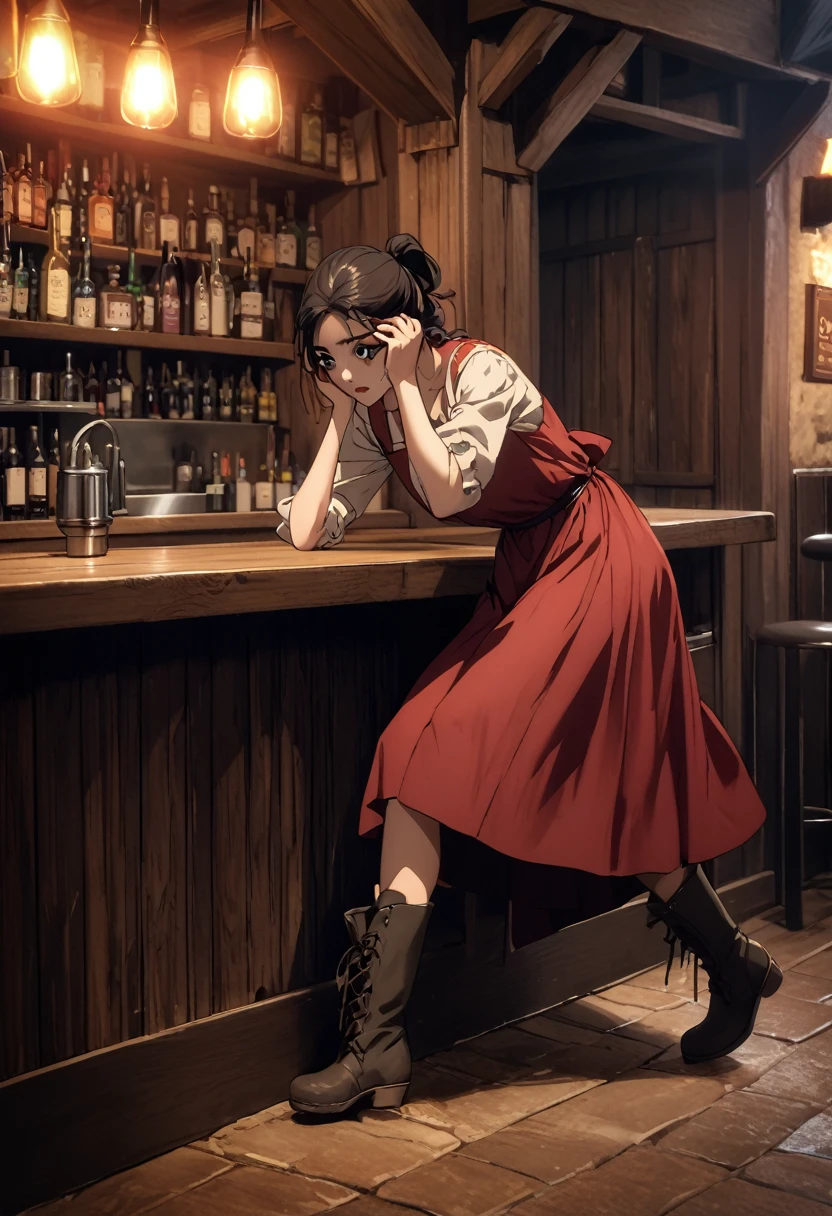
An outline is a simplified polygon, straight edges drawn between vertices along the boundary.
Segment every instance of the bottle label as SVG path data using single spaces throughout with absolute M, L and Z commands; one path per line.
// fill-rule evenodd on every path
M 354 137 L 351 131 L 343 130 L 340 137 L 341 165 L 341 178 L 344 183 L 351 184 L 358 181 L 358 172 Z
M 118 417 L 120 413 L 120 388 L 113 390 L 107 390 L 105 398 L 105 407 L 106 415 L 112 417 Z
M 155 249 L 156 245 L 156 228 L 155 213 L 151 212 L 144 212 L 142 219 L 142 233 L 143 247 L 147 249 Z
M 12 306 L 14 311 L 18 317 L 25 317 L 28 308 L 29 290 L 28 286 L 20 287 L 15 286 L 13 293 L 13 301 Z M 4 312 L 0 303 L 0 316 Z M 2 295 L 4 288 L 0 286 L 0 295 Z
M 46 227 L 46 195 L 45 190 L 41 187 L 33 190 L 32 217 L 33 226 L 44 228 Z
M 274 495 L 275 488 L 274 483 L 267 481 L 258 481 L 255 485 L 255 503 L 256 509 L 274 509 L 274 504 L 275 500 Z
M 9 318 L 10 316 L 14 292 L 10 283 L 8 284 L 0 284 L 0 318 Z
M 47 483 L 47 471 L 45 467 L 33 467 L 29 469 L 29 496 L 46 499 Z
M 241 259 L 245 259 L 247 252 L 254 254 L 255 246 L 255 234 L 251 227 L 245 226 L 238 231 L 236 240 L 238 255 Z
M 143 296 L 143 317 L 142 321 L 143 327 L 146 331 L 153 331 L 155 323 L 155 303 L 153 295 L 147 294 Z
M 275 238 L 270 232 L 262 230 L 258 233 L 256 247 L 256 259 L 259 263 L 271 266 L 275 265 Z
M 92 220 L 92 234 L 93 238 L 113 240 L 113 213 L 112 206 L 106 202 L 94 204 Z
M 11 219 L 13 198 L 13 187 L 10 178 L 5 178 L 3 185 L 3 214 L 0 218 Z
M 68 316 L 69 292 L 69 274 L 67 270 L 58 268 L 49 272 L 47 286 L 47 316 L 64 319 Z
M 185 246 L 187 251 L 196 251 L 198 244 L 198 221 L 195 219 L 186 220 L 185 229 Z
M 122 418 L 131 418 L 133 415 L 133 403 L 134 387 L 132 383 L 122 383 L 120 391 L 120 405 Z
M 73 324 L 77 326 L 88 328 L 94 328 L 96 324 L 96 302 L 94 298 L 90 298 L 76 297 L 73 303 Z
M 174 216 L 163 216 L 160 220 L 160 238 L 162 242 L 167 241 L 178 246 L 179 242 L 179 220 Z
M 211 116 L 210 101 L 192 101 L 189 108 L 189 133 L 192 138 L 211 140 Z
M 72 229 L 72 210 L 71 205 L 64 203 L 58 204 L 59 222 L 59 235 L 61 240 L 70 240 Z
M 25 506 L 26 498 L 26 470 L 21 467 L 5 469 L 5 501 L 7 506 Z
M 285 103 L 283 107 L 283 117 L 279 133 L 278 152 L 279 156 L 295 160 L 296 152 L 296 111 L 294 103 Z
M 193 326 L 195 334 L 210 332 L 210 308 L 208 298 L 200 295 L 195 299 L 194 304 Z
M 224 233 L 222 219 L 215 217 L 208 217 L 205 224 L 206 244 L 210 249 L 210 242 L 215 239 L 221 251 Z
M 319 264 L 322 258 L 322 239 L 318 236 L 308 236 L 306 244 L 306 268 L 313 271 Z
M 115 241 L 117 245 L 126 246 L 128 242 L 128 215 L 126 211 L 121 210 L 116 213 L 115 220 Z
M 240 334 L 241 338 L 260 340 L 263 336 L 263 297 L 261 292 L 242 292 L 240 298 L 241 313 Z
M 132 325 L 132 297 L 104 295 L 105 307 L 104 326 L 108 328 L 130 329 Z
M 211 336 L 228 336 L 227 303 L 224 284 L 212 285 L 211 298 Z
M 297 241 L 296 236 L 292 233 L 279 233 L 277 239 L 277 246 L 276 261 L 278 265 L 293 267 L 297 267 Z
M 164 293 L 162 300 L 162 332 L 169 333 L 180 333 L 180 301 L 178 295 L 174 295 L 169 293 Z
M 326 133 L 325 146 L 325 167 L 328 169 L 337 170 L 339 162 L 339 137 L 336 131 L 331 131 Z
M 31 223 L 32 215 L 32 197 L 31 184 L 21 180 L 17 185 L 18 201 L 17 212 L 20 222 L 25 223 Z
M 319 114 L 312 112 L 305 112 L 302 117 L 301 154 L 301 162 L 309 164 L 320 164 L 322 159 L 322 120 Z

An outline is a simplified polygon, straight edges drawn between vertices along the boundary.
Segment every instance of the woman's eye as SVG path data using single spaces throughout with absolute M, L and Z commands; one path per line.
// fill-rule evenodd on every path
M 363 344 L 358 344 L 355 348 L 354 352 L 357 358 L 364 360 L 372 360 L 382 348 L 381 344 L 370 346 Z
M 319 366 L 328 371 L 334 370 L 336 365 L 334 358 L 330 356 L 319 356 L 318 363 L 319 361 Z

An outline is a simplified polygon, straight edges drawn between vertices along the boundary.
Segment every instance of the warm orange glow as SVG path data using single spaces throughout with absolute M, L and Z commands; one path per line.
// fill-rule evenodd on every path
M 815 283 L 822 286 L 832 287 L 832 250 L 816 249 L 811 251 L 812 270 Z
M 81 94 L 81 81 L 69 18 L 60 0 L 41 0 L 27 16 L 24 28 L 17 85 L 20 96 L 27 101 L 55 107 L 70 104 L 78 100 Z
M 16 76 L 18 69 L 18 9 L 17 0 L 0 0 L 0 79 L 12 78 Z
M 229 79 L 224 110 L 224 128 L 230 134 L 253 138 L 269 138 L 278 132 L 282 119 L 282 105 L 279 84 L 274 68 L 269 64 L 238 64 L 232 70 Z
M 169 126 L 177 114 L 176 90 L 170 55 L 161 35 L 157 34 L 153 37 L 136 38 L 130 49 L 126 66 L 121 98 L 121 115 L 129 124 L 148 129 L 160 129 Z
M 832 139 L 828 139 L 823 163 L 820 172 L 822 176 L 827 175 L 832 175 Z

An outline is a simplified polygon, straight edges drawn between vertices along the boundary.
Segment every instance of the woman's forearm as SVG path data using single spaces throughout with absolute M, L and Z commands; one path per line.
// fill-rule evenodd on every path
M 340 447 L 344 432 L 351 416 L 351 410 L 345 410 L 336 406 L 333 410 L 326 432 L 306 477 L 293 497 L 289 514 L 289 527 L 292 545 L 299 549 L 314 549 L 321 537 L 331 500 Z
M 394 388 L 399 403 L 408 454 L 424 488 L 432 512 L 439 518 L 454 514 L 464 508 L 463 481 L 460 466 L 441 438 L 437 435 L 431 423 L 417 384 L 410 381 L 402 381 Z

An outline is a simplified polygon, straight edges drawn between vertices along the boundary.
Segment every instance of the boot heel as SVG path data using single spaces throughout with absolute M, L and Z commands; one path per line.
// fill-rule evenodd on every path
M 772 959 L 768 974 L 761 990 L 761 997 L 767 997 L 773 995 L 781 986 L 783 977 L 782 972 L 778 965 Z
M 377 1109 L 402 1106 L 409 1084 L 409 1082 L 402 1084 L 376 1087 L 373 1095 L 372 1106 Z

